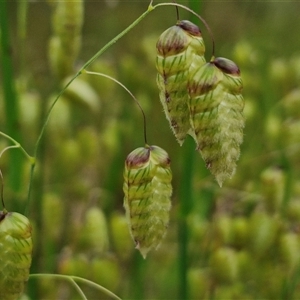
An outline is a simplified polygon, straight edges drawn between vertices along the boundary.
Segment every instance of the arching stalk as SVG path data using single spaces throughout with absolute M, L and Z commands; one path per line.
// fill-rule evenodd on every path
M 144 111 L 141 106 L 141 105 L 134 95 L 132 93 L 126 86 L 116 79 L 108 75 L 101 73 L 97 72 L 93 72 L 85 70 L 84 69 L 82 73 L 84 73 L 92 75 L 96 75 L 107 78 L 113 81 L 119 85 L 129 93 L 138 106 L 142 114 L 143 118 L 143 125 L 144 137 L 144 141 L 147 146 L 148 142 L 147 144 L 146 124 L 146 117 Z

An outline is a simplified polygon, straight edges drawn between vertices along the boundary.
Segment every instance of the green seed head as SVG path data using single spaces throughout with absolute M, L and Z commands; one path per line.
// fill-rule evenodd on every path
M 108 250 L 109 244 L 108 231 L 106 218 L 103 212 L 100 208 L 96 207 L 92 207 L 87 210 L 85 217 L 84 224 L 80 232 L 79 245 L 83 250 L 89 250 L 95 253 L 103 254 Z
M 160 99 L 163 106 L 166 117 L 176 138 L 180 145 L 182 145 L 187 134 L 189 133 L 192 135 L 189 113 L 189 97 L 187 89 L 188 80 L 190 72 L 204 64 L 205 60 L 204 56 L 205 48 L 201 33 L 198 27 L 194 24 L 188 21 L 179 21 L 177 25 L 173 26 L 167 30 L 160 36 L 157 45 L 157 50 L 156 67 L 158 71 L 157 82 L 160 92 Z
M 237 252 L 232 249 L 227 247 L 221 247 L 212 253 L 209 263 L 210 268 L 213 276 L 215 280 L 219 282 L 221 284 L 232 283 L 237 279 L 238 275 L 238 258 L 236 253 Z
M 280 168 L 270 167 L 263 171 L 261 175 L 261 179 L 262 193 L 266 207 L 269 212 L 273 213 L 279 210 L 282 204 L 284 197 L 284 190 L 286 181 L 284 172 Z
M 32 247 L 31 226 L 29 220 L 24 216 L 18 213 L 14 212 L 9 213 L 0 211 L 0 267 L 0 300 L 16 300 L 22 293 L 29 276 L 29 269 L 31 264 L 32 254 Z
M 280 238 L 279 244 L 279 248 L 282 261 L 285 263 L 290 271 L 294 271 L 299 265 L 300 259 L 299 249 L 300 247 L 300 243 L 299 239 L 298 234 L 290 232 L 286 233 L 284 233 Z
M 226 178 L 231 177 L 234 173 L 240 152 L 239 147 L 243 139 L 244 116 L 243 115 L 244 100 L 241 94 L 242 84 L 238 68 L 232 61 L 222 58 L 215 58 L 214 60 L 204 65 L 192 73 L 188 83 L 188 87 L 190 98 L 190 108 L 191 122 L 197 147 L 201 154 L 205 162 L 207 167 L 215 177 L 221 187 Z
M 165 234 L 169 221 L 169 212 L 171 205 L 170 199 L 172 191 L 171 182 L 172 176 L 170 168 L 170 160 L 167 153 L 162 149 L 156 146 L 147 146 L 138 148 L 129 154 L 125 163 L 123 191 L 125 195 L 124 200 L 124 205 L 131 235 L 135 242 L 137 248 L 145 258 L 148 252 L 153 248 L 157 248 Z

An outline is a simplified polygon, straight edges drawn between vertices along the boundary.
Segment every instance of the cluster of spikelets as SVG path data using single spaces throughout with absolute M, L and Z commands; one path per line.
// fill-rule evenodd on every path
M 235 63 L 225 58 L 218 57 L 206 62 L 204 57 L 205 47 L 201 33 L 198 27 L 189 21 L 178 21 L 176 25 L 169 28 L 160 36 L 156 46 L 157 50 L 156 66 L 158 71 L 157 81 L 160 92 L 160 99 L 174 135 L 181 146 L 188 134 L 193 137 L 207 167 L 215 177 L 220 186 L 226 178 L 230 178 L 234 174 L 240 151 L 239 149 L 243 139 L 244 118 L 243 113 L 244 102 L 242 94 L 242 82 L 239 69 Z
M 161 34 L 156 46 L 157 50 L 156 66 L 158 71 L 157 82 L 160 93 L 160 98 L 163 108 L 172 130 L 178 142 L 182 145 L 187 135 L 192 136 L 208 168 L 215 177 L 221 187 L 225 179 L 233 175 L 240 152 L 239 148 L 243 138 L 244 117 L 243 112 L 244 102 L 242 94 L 242 82 L 239 69 L 234 62 L 224 58 L 212 58 L 210 62 L 206 62 L 204 55 L 205 47 L 201 32 L 198 27 L 189 21 L 178 21 L 176 25 L 171 27 Z M 166 152 L 157 146 L 147 146 L 137 149 L 128 155 L 125 165 L 123 190 L 125 194 L 124 203 L 130 232 L 138 250 L 145 258 L 150 249 L 158 247 L 165 233 L 169 221 L 170 199 L 172 191 L 170 161 Z
M 32 229 L 29 220 L 24 216 L 18 213 L 14 212 L 0 211 L 0 267 L 0 300 L 16 300 L 23 292 L 26 283 L 29 277 L 29 270 L 32 258 L 32 235 L 31 233 Z

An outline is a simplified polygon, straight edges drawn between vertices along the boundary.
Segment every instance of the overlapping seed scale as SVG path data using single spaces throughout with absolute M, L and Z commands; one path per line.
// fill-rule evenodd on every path
M 188 104 L 189 96 L 187 92 L 187 85 L 190 69 L 198 66 L 205 61 L 203 54 L 205 50 L 204 44 L 199 27 L 188 21 L 179 21 L 176 25 L 166 30 L 160 37 L 157 43 L 157 53 L 156 66 L 158 71 L 157 82 L 160 92 L 160 99 L 167 119 L 176 138 L 181 146 L 187 134 L 191 130 L 189 119 L 189 108 Z
M 29 276 L 29 270 L 32 258 L 32 249 L 31 226 L 29 220 L 24 216 L 18 213 L 6 213 L 0 212 L 1 219 L 0 224 L 0 266 L 1 264 L 0 273 L 0 299 L 5 300 L 17 299 L 22 293 Z
M 135 150 L 129 154 L 126 160 L 124 174 L 124 183 L 123 188 L 125 196 L 124 199 L 124 205 L 131 235 L 136 243 L 136 247 L 141 253 L 145 257 L 152 248 L 157 248 L 165 234 L 169 221 L 169 212 L 171 205 L 170 199 L 172 191 L 171 182 L 172 176 L 170 168 L 170 161 L 166 152 L 162 149 L 156 146 L 147 146 Z
M 188 86 L 188 90 L 190 98 L 189 102 L 191 123 L 194 133 L 194 138 L 198 149 L 201 150 L 206 147 L 210 147 L 215 141 L 214 136 L 215 132 L 218 128 L 218 121 L 217 117 L 218 113 L 218 108 L 221 102 L 222 90 L 220 83 L 224 75 L 211 63 L 207 63 L 204 65 L 191 75 Z

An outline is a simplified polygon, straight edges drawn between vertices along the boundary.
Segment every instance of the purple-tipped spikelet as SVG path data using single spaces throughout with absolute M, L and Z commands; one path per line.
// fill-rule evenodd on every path
M 197 147 L 201 154 L 205 162 L 207 167 L 215 177 L 220 186 L 226 178 L 230 178 L 234 173 L 237 161 L 240 153 L 239 149 L 243 139 L 244 118 L 243 113 L 244 101 L 241 93 L 242 89 L 242 82 L 239 69 L 234 62 L 224 58 L 217 58 L 204 65 L 193 73 L 190 77 L 188 85 L 190 98 L 190 108 L 191 122 Z
M 201 32 L 197 26 L 189 21 L 177 21 L 179 22 L 162 33 L 157 42 L 156 47 L 157 51 L 156 66 L 158 73 L 157 78 L 157 82 L 160 92 L 160 99 L 167 119 L 176 138 L 181 146 L 188 132 L 193 135 L 191 130 L 189 112 L 187 87 L 188 77 L 191 71 L 205 63 L 204 53 L 205 48 Z
M 16 300 L 22 293 L 29 276 L 29 270 L 32 258 L 32 245 L 31 226 L 29 220 L 24 216 L 15 212 L 0 211 L 0 300 Z
M 125 163 L 123 191 L 125 195 L 124 200 L 124 205 L 131 235 L 138 249 L 144 258 L 150 250 L 158 247 L 166 232 L 169 221 L 169 213 L 171 206 L 171 200 L 172 188 L 171 183 L 172 175 L 170 167 L 170 160 L 167 153 L 162 149 L 157 146 L 147 146 L 136 149 L 129 154 Z

